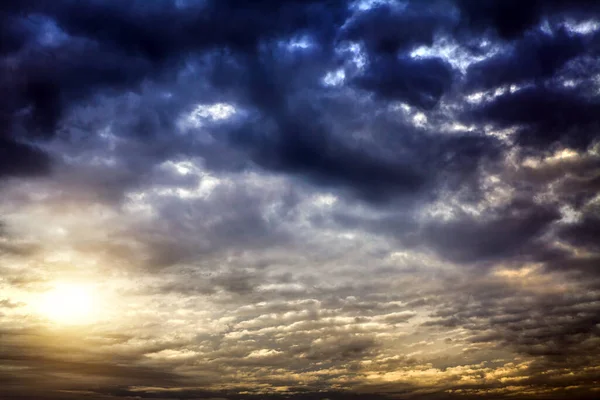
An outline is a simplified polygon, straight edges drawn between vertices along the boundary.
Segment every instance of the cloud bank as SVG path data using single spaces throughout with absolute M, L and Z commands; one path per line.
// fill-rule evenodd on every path
M 386 1 L 89 0 L 23 1 L 0 5 L 0 241 L 0 397 L 8 399 L 354 399 L 597 398 L 600 372 L 600 196 L 600 5 L 594 1 L 430 0 Z M 57 324 L 35 306 L 60 281 L 92 286 L 98 305 L 93 322 L 71 326 Z

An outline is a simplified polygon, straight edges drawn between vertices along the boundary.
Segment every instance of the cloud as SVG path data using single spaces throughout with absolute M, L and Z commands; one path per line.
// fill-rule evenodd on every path
M 459 0 L 457 4 L 461 13 L 461 19 L 465 26 L 477 32 L 487 31 L 491 30 L 504 40 L 513 40 L 519 38 L 527 31 L 541 24 L 543 18 L 547 18 L 551 21 L 565 17 L 580 19 L 597 14 L 599 10 L 594 2 L 586 0 L 576 1 L 568 5 L 558 0 L 545 2 L 535 1 L 524 4 L 510 0 L 505 2 L 495 1 L 481 3 L 473 0 Z
M 417 243 L 423 240 L 442 256 L 457 262 L 464 262 L 483 261 L 496 258 L 508 259 L 512 256 L 524 253 L 529 254 L 534 240 L 542 234 L 551 223 L 559 218 L 559 212 L 549 207 L 540 207 L 528 202 L 515 201 L 510 204 L 485 216 L 460 218 L 454 221 L 446 223 L 432 223 L 427 225 L 419 239 L 411 239 Z
M 598 230 L 598 220 L 597 216 L 593 215 L 584 217 L 580 222 L 568 225 L 563 228 L 560 233 L 560 237 L 579 248 L 587 249 L 595 252 L 599 250 L 596 242 L 593 238 L 596 234 Z
M 31 145 L 19 142 L 6 138 L 0 138 L 1 159 L 0 164 L 0 177 L 16 176 L 17 177 L 25 177 L 46 174 L 50 171 L 50 157 L 41 150 Z
M 584 149 L 596 140 L 594 131 L 598 123 L 595 111 L 597 107 L 597 102 L 595 98 L 579 94 L 567 88 L 547 88 L 534 86 L 521 89 L 513 93 L 506 93 L 489 102 L 477 106 L 467 114 L 476 120 L 493 124 L 499 129 L 515 128 L 518 142 L 524 146 L 540 148 L 558 143 L 571 147 Z
M 429 109 L 434 107 L 439 101 L 444 92 L 448 90 L 452 82 L 452 70 L 443 60 L 434 58 L 416 59 L 401 59 L 389 57 L 382 57 L 371 61 L 369 68 L 364 74 L 356 78 L 355 82 L 358 86 L 371 91 L 385 100 L 392 100 L 403 101 L 421 108 Z
M 362 42 L 370 53 L 374 55 L 392 55 L 412 49 L 420 45 L 432 45 L 436 32 L 441 30 L 447 22 L 445 16 L 424 7 L 420 7 L 419 2 L 410 2 L 406 9 L 383 3 L 376 6 L 354 16 L 344 27 L 342 37 L 347 40 Z
M 563 27 L 556 32 L 549 34 L 542 32 L 535 32 L 527 35 L 516 43 L 513 48 L 507 51 L 501 51 L 496 55 L 474 64 L 469 67 L 467 73 L 467 85 L 476 90 L 484 90 L 505 85 L 517 85 L 526 84 L 532 81 L 550 78 L 570 61 L 585 51 L 584 41 L 581 36 L 571 34 Z
M 598 225 L 599 152 L 598 117 L 598 5 L 588 1 L 296 1 L 179 0 L 129 1 L 28 0 L 0 6 L 0 89 L 0 252 L 0 379 L 8 389 L 8 398 L 223 398 L 228 399 L 465 398 L 593 398 L 598 361 Z M 35 307 L 46 291 L 61 281 L 94 286 L 99 300 L 98 318 L 90 325 L 58 326 Z
M 573 363 L 592 364 L 599 354 L 591 350 L 597 340 L 597 329 L 594 315 L 597 299 L 597 293 L 584 291 L 579 295 L 563 293 L 553 276 L 547 276 L 534 270 L 523 270 L 516 274 L 501 272 L 496 273 L 496 277 L 475 283 L 464 282 L 461 287 L 469 296 L 453 295 L 463 299 L 446 303 L 447 307 L 442 308 L 434 314 L 436 319 L 426 325 L 457 328 L 462 327 L 473 333 L 467 340 L 474 343 L 493 343 L 514 349 L 518 352 L 536 357 L 537 362 L 562 365 Z M 535 289 L 540 291 L 537 296 L 530 296 Z

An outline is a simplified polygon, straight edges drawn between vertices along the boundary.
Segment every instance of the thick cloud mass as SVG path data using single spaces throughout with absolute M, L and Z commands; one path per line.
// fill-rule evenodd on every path
M 564 29 L 560 29 L 555 33 L 551 35 L 543 32 L 535 31 L 516 42 L 511 49 L 488 58 L 471 66 L 468 71 L 468 79 L 473 82 L 474 89 L 481 89 L 488 90 L 499 86 L 513 84 L 518 85 L 550 78 L 569 61 L 585 51 L 584 39 L 579 35 L 572 35 Z
M 257 0 L 23 0 L 0 4 L 0 399 L 354 399 L 597 398 L 600 381 L 600 64 L 600 5 L 597 1 L 427 0 Z M 85 298 L 52 299 L 64 285 L 84 289 L 93 299 L 85 312 Z M 82 305 L 85 315 L 68 315 L 72 305 Z
M 441 97 L 451 84 L 452 78 L 452 71 L 441 59 L 436 58 L 417 60 L 411 58 L 403 59 L 394 56 L 371 60 L 370 69 L 357 79 L 357 85 L 373 92 L 384 99 L 402 101 L 420 108 L 430 109 L 436 105 Z

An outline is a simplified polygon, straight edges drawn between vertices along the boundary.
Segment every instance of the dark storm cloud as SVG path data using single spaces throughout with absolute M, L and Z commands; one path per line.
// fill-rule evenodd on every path
M 541 148 L 555 144 L 563 144 L 570 147 L 585 148 L 598 138 L 600 104 L 595 96 L 587 96 L 577 90 L 565 88 L 549 88 L 541 86 L 533 86 L 524 88 L 513 93 L 504 93 L 488 103 L 484 103 L 476 107 L 471 113 L 477 121 L 491 123 L 500 129 L 516 127 L 517 131 L 517 139 L 519 144 Z
M 75 103 L 82 103 L 99 95 L 134 90 L 145 80 L 163 80 L 175 73 L 189 57 L 208 51 L 227 50 L 223 55 L 209 58 L 220 73 L 208 75 L 209 91 L 226 89 L 236 101 L 254 108 L 278 130 L 272 138 L 260 137 L 248 147 L 248 138 L 233 140 L 230 144 L 250 151 L 250 157 L 261 166 L 283 172 L 297 172 L 317 181 L 350 188 L 365 198 L 384 199 L 395 193 L 414 193 L 429 179 L 421 176 L 424 166 L 409 166 L 400 160 L 392 161 L 349 147 L 328 131 L 332 128 L 318 121 L 328 114 L 328 108 L 307 114 L 296 110 L 295 101 L 300 91 L 312 86 L 314 101 L 320 97 L 319 82 L 327 67 L 334 67 L 332 47 L 336 32 L 349 14 L 346 2 L 309 3 L 305 2 L 278 3 L 262 2 L 251 5 L 228 2 L 193 3 L 188 6 L 176 6 L 173 2 L 161 1 L 146 5 L 108 1 L 85 3 L 65 1 L 53 3 L 24 3 L 21 9 L 12 11 L 11 18 L 21 18 L 28 13 L 40 15 L 36 34 L 16 52 L 11 48 L 20 63 L 9 86 L 18 101 L 7 109 L 15 132 L 25 132 L 26 137 L 34 134 L 53 135 Z M 356 85 L 375 92 L 381 99 L 400 99 L 424 108 L 433 108 L 452 83 L 454 73 L 447 63 L 437 58 L 413 59 L 407 56 L 397 59 L 387 56 L 375 56 L 367 70 L 354 79 Z M 423 11 L 433 30 L 434 12 L 414 6 L 408 16 L 381 9 L 365 16 L 359 15 L 345 34 L 346 39 L 362 41 L 361 34 L 370 35 L 368 28 L 381 12 L 386 20 L 398 17 L 409 20 Z M 166 113 L 167 121 L 156 126 L 156 119 L 165 113 L 159 108 L 151 108 L 135 127 L 127 125 L 129 134 L 136 132 L 147 138 L 155 127 L 163 131 L 174 131 L 174 115 L 184 110 L 189 103 L 180 103 Z M 279 48 L 278 41 L 305 35 L 312 47 L 304 51 Z M 191 145 L 183 142 L 161 151 L 164 156 L 179 154 Z M 54 38 L 48 44 L 35 36 L 50 35 Z M 417 45 L 425 40 L 417 37 L 408 41 Z M 411 150 L 418 159 L 422 148 L 416 147 Z M 222 69 L 219 59 L 234 67 Z M 28 110 L 22 116 L 18 112 L 24 107 Z M 365 37 L 365 43 L 379 40 Z M 133 166 L 128 160 L 126 171 Z M 161 161 L 157 153 L 154 163 Z M 145 166 L 153 166 L 149 158 Z M 409 49 L 408 44 L 398 47 Z
M 436 33 L 451 24 L 450 18 L 440 12 L 440 8 L 433 7 L 435 3 L 425 4 L 410 1 L 404 10 L 384 3 L 357 15 L 347 23 L 343 29 L 341 38 L 363 44 L 369 60 L 366 70 L 353 79 L 353 83 L 359 87 L 372 92 L 377 96 L 387 101 L 394 100 L 401 101 L 425 109 L 431 109 L 436 105 L 441 97 L 449 88 L 454 79 L 452 68 L 441 59 L 435 58 L 416 59 L 409 57 L 410 51 L 420 45 L 432 45 Z
M 174 69 L 189 53 L 222 48 L 252 54 L 260 41 L 284 38 L 305 33 L 318 42 L 332 32 L 344 11 L 344 2 L 275 4 L 265 1 L 248 7 L 246 3 L 226 2 L 195 3 L 183 9 L 168 0 L 146 4 L 99 1 L 88 3 L 65 1 L 50 3 L 32 1 L 13 6 L 3 11 L 3 56 L 16 58 L 16 62 L 3 58 L 3 69 L 10 72 L 2 82 L 3 90 L 12 94 L 2 100 L 3 134 L 2 140 L 10 140 L 7 144 L 24 153 L 28 149 L 10 139 L 15 134 L 53 136 L 62 118 L 75 102 L 85 101 L 100 93 L 136 90 L 143 79 L 156 78 Z M 11 163 L 5 174 L 15 174 L 10 168 L 20 171 L 17 164 Z M 46 171 L 27 166 L 22 170 L 40 173 Z M 28 15 L 37 23 L 26 29 Z M 42 156 L 38 156 L 37 164 L 49 163 Z M 53 35 L 49 41 L 41 42 L 43 35 Z M 31 149 L 27 155 L 31 158 L 38 155 Z
M 50 157 L 40 149 L 32 145 L 15 141 L 10 138 L 4 138 L 0 137 L 0 178 L 8 176 L 26 177 L 30 176 L 34 176 L 47 173 L 50 169 L 51 163 Z
M 541 32 L 534 32 L 526 36 L 515 44 L 513 49 L 502 51 L 497 55 L 488 58 L 469 67 L 467 71 L 467 85 L 473 89 L 488 89 L 509 84 L 520 84 L 550 78 L 569 61 L 585 51 L 585 46 L 582 37 L 568 33 L 563 27 L 553 34 L 549 34 Z
M 342 31 L 342 38 L 347 40 L 356 41 L 362 43 L 371 55 L 395 55 L 399 52 L 404 52 L 420 45 L 429 45 L 433 44 L 435 33 L 445 27 L 448 22 L 448 17 L 437 10 L 430 9 L 432 4 L 423 4 L 423 2 L 410 2 L 405 10 L 386 4 L 378 4 L 374 7 L 357 15 L 349 21 Z
M 211 49 L 228 48 L 246 53 L 253 53 L 260 41 L 287 37 L 304 32 L 317 35 L 313 40 L 320 41 L 320 27 L 326 30 L 334 29 L 339 16 L 331 14 L 344 8 L 329 2 L 325 5 L 293 3 L 274 5 L 268 2 L 259 2 L 250 7 L 242 3 L 226 2 L 193 3 L 190 7 L 177 7 L 174 2 L 161 0 L 150 4 L 97 1 L 86 3 L 71 1 L 24 3 L 21 10 L 13 10 L 14 14 L 40 13 L 53 19 L 57 23 L 54 42 L 44 46 L 34 41 L 31 47 L 42 47 L 39 52 L 21 54 L 21 64 L 15 74 L 25 83 L 13 90 L 22 97 L 23 104 L 32 106 L 30 123 L 50 135 L 64 112 L 73 102 L 86 99 L 99 90 L 134 90 L 142 80 L 149 77 L 157 78 L 159 73 L 173 67 L 191 53 Z M 38 61 L 44 50 L 50 54 Z M 60 35 L 70 35 L 63 39 Z
M 600 234 L 600 213 L 590 213 L 590 215 L 586 215 L 579 221 L 575 223 L 569 224 L 562 228 L 559 234 L 560 237 L 567 242 L 579 248 L 585 249 L 596 253 L 596 254 L 600 252 L 600 245 L 597 239 Z
M 333 33 L 336 25 L 346 13 L 345 1 L 331 0 L 325 2 L 309 1 L 293 1 L 284 3 L 270 0 L 262 0 L 249 4 L 243 1 L 234 0 L 184 3 L 178 6 L 175 2 L 162 0 L 149 4 L 136 2 L 125 3 L 110 0 L 85 3 L 65 1 L 46 8 L 67 32 L 90 37 L 111 45 L 118 49 L 137 54 L 154 61 L 163 61 L 200 49 L 221 46 L 244 51 L 253 52 L 260 41 L 301 33 L 317 34 L 316 40 Z
M 426 245 L 434 248 L 441 256 L 457 262 L 463 262 L 484 261 L 492 259 L 505 259 L 518 254 L 529 254 L 532 250 L 532 244 L 536 237 L 545 232 L 548 225 L 559 218 L 560 214 L 551 207 L 538 206 L 527 201 L 516 201 L 485 216 L 473 217 L 465 216 L 448 223 L 441 223 L 435 222 L 427 225 L 419 238 L 414 240 L 418 242 L 425 241 Z
M 463 0 L 458 2 L 461 12 L 461 19 L 471 28 L 478 30 L 483 30 L 491 28 L 495 29 L 499 36 L 509 39 L 514 38 L 530 27 L 538 23 L 542 12 L 539 1 L 533 1 L 523 4 L 515 0 L 501 1 L 487 1 Z
M 522 7 L 516 2 L 467 2 L 462 2 L 463 12 L 472 17 L 476 27 L 479 21 L 484 28 L 485 23 L 491 23 L 507 41 L 498 43 L 498 53 L 472 65 L 467 69 L 466 84 L 468 88 L 479 90 L 497 89 L 507 85 L 514 85 L 509 92 L 505 86 L 501 95 L 470 108 L 465 120 L 472 118 L 481 123 L 491 123 L 498 129 L 517 128 L 517 144 L 539 149 L 558 144 L 579 148 L 584 148 L 597 140 L 597 95 L 591 85 L 597 66 L 594 60 L 598 51 L 596 32 L 581 33 L 572 30 L 570 23 L 593 17 L 598 11 L 597 5 L 592 2 L 529 2 Z M 549 18 L 549 24 L 545 31 L 541 29 L 540 20 Z M 505 13 L 515 18 L 504 18 Z M 496 24 L 496 17 L 501 24 Z
M 461 13 L 461 25 L 477 32 L 487 31 L 491 30 L 504 40 L 513 40 L 518 38 L 530 29 L 537 27 L 546 17 L 552 22 L 561 21 L 568 17 L 579 21 L 599 14 L 600 8 L 595 0 L 578 0 L 570 2 L 559 0 L 536 0 L 525 2 L 514 0 L 501 1 L 489 0 L 480 1 L 474 0 L 457 0 L 457 5 Z
M 374 149 L 371 154 L 363 150 L 350 147 L 342 143 L 336 143 L 322 126 L 309 124 L 304 122 L 292 123 L 290 117 L 290 122 L 286 124 L 275 138 L 263 140 L 259 137 L 252 142 L 244 145 L 254 149 L 252 158 L 261 165 L 273 170 L 304 175 L 318 183 L 326 185 L 348 187 L 364 198 L 376 200 L 384 200 L 394 193 L 417 192 L 427 179 L 420 171 L 400 160 L 387 159 L 376 154 L 381 149 Z M 252 133 L 242 132 L 245 141 L 251 140 Z
M 299 172 L 320 181 L 354 187 L 365 197 L 367 192 L 377 194 L 385 186 L 402 188 L 397 192 L 415 192 L 424 180 L 417 171 L 356 150 L 348 150 L 320 124 L 300 127 L 297 120 L 314 120 L 319 118 L 290 111 L 289 103 L 302 85 L 316 85 L 326 65 L 334 66 L 332 48 L 335 39 L 364 43 L 369 58 L 366 69 L 350 81 L 386 100 L 397 99 L 427 109 L 433 108 L 456 79 L 451 67 L 440 58 L 410 58 L 407 53 L 417 45 L 431 45 L 436 34 L 447 34 L 457 18 L 473 30 L 490 22 L 506 37 L 534 25 L 542 15 L 569 11 L 561 4 L 542 5 L 537 2 L 519 8 L 511 2 L 457 2 L 458 14 L 448 17 L 441 3 L 409 3 L 405 9 L 384 5 L 354 15 L 342 30 L 342 25 L 351 12 L 344 1 L 276 3 L 263 1 L 250 5 L 231 1 L 192 3 L 180 5 L 165 0 L 146 4 L 97 1 L 86 3 L 62 1 L 52 3 L 28 2 L 7 9 L 3 15 L 7 22 L 4 35 L 8 38 L 4 54 L 15 54 L 21 62 L 14 73 L 18 79 L 8 87 L 18 101 L 6 108 L 10 124 L 27 128 L 29 137 L 33 131 L 52 135 L 70 106 L 102 93 L 135 90 L 144 79 L 163 79 L 177 70 L 188 57 L 207 51 L 227 49 L 237 67 L 228 76 L 210 78 L 218 89 L 227 78 L 241 85 L 232 94 L 244 98 L 263 115 L 271 119 L 280 132 L 272 145 L 269 139 L 260 139 L 250 147 L 253 159 L 264 167 L 286 172 Z M 468 81 L 485 87 L 532 78 L 549 77 L 568 60 L 583 51 L 582 39 L 560 30 L 553 35 L 533 33 L 519 42 L 510 56 L 501 54 L 471 67 Z M 472 114 L 501 126 L 524 124 L 536 131 L 522 136 L 533 137 L 550 127 L 559 133 L 579 123 L 587 133 L 595 107 L 586 103 L 582 111 L 574 97 L 540 105 L 536 99 L 503 97 Z M 303 35 L 320 50 L 308 50 L 307 56 L 287 65 L 277 60 L 288 56 L 279 50 L 277 59 L 266 58 L 261 48 L 270 47 L 278 40 L 286 40 Z M 572 104 L 573 115 L 558 121 L 534 120 L 536 114 L 553 106 L 562 107 Z M 40 174 L 48 170 L 27 162 L 26 168 L 11 162 L 15 171 L 3 167 L 7 176 L 22 170 Z M 502 16 L 515 14 L 525 18 L 514 26 L 502 26 L 508 21 Z M 291 84 L 283 75 L 294 78 L 298 70 L 309 72 L 300 74 L 301 81 Z M 40 37 L 51 31 L 55 39 L 42 43 Z M 527 109 L 525 118 L 508 110 Z M 28 23 L 27 16 L 35 13 L 37 24 Z M 45 166 L 50 161 L 31 151 L 41 159 L 37 163 Z M 373 187 L 359 187 L 368 181 L 375 182 Z M 27 113 L 16 118 L 23 107 L 28 107 Z M 517 62 L 520 68 L 504 68 Z M 425 149 L 414 148 L 417 155 Z M 174 130 L 172 125 L 160 129 Z M 497 76 L 493 82 L 488 76 Z
M 355 79 L 355 84 L 360 87 L 373 92 L 381 98 L 388 101 L 393 100 L 402 101 L 415 106 L 426 109 L 431 109 L 438 103 L 441 97 L 449 88 L 452 82 L 452 68 L 441 59 L 435 58 L 414 59 L 410 58 L 400 58 L 389 56 L 384 56 L 372 60 L 367 71 Z

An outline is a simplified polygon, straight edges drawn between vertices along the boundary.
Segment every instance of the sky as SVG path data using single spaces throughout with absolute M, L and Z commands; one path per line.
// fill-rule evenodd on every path
M 600 391 L 600 2 L 584 0 L 323 0 L 13 0 L 0 6 L 0 399 L 44 400 L 210 399 L 215 400 L 350 400 L 597 399 Z

